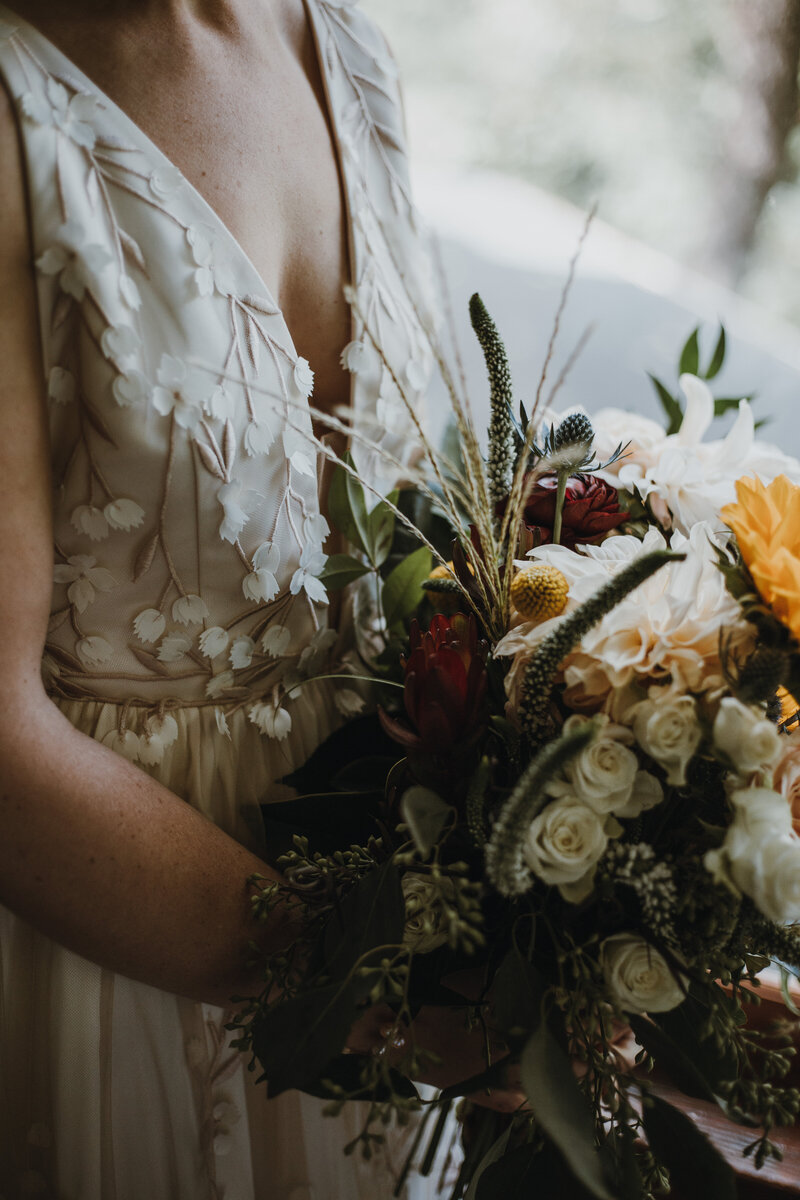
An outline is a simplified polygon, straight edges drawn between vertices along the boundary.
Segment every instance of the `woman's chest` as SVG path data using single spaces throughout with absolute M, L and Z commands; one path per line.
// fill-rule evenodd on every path
M 66 53 L 169 159 L 209 205 L 245 253 L 282 314 L 299 354 L 312 361 L 316 375 L 315 404 L 328 410 L 349 400 L 349 379 L 338 360 L 350 336 L 350 314 L 343 295 L 343 285 L 350 281 L 346 204 L 338 160 L 338 149 L 311 28 L 304 18 L 297 26 L 270 40 L 265 29 L 248 39 L 210 32 L 162 30 L 134 27 L 132 32 L 112 25 L 108 35 L 88 41 L 71 25 L 52 31 Z

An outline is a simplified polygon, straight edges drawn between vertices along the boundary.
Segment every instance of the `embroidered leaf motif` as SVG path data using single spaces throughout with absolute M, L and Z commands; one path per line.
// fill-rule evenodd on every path
M 124 253 L 148 279 L 149 277 L 146 268 L 144 256 L 139 245 L 133 237 L 121 228 L 117 228 Z
M 66 292 L 59 292 L 55 300 L 51 320 L 51 328 L 54 333 L 58 330 L 68 317 L 72 309 L 73 302 L 71 297 Z
M 209 472 L 224 483 L 227 479 L 226 474 L 221 465 L 217 456 L 209 446 L 196 440 L 195 444 L 203 464 Z
M 135 582 L 149 570 L 152 564 L 159 541 L 158 532 L 151 537 L 143 542 L 135 560 L 133 575 L 133 581 Z
M 163 677 L 169 677 L 170 673 L 164 664 L 161 662 L 156 654 L 133 644 L 129 644 L 128 648 L 140 663 L 149 671 L 154 672 Z
M 115 448 L 117 448 L 117 444 L 107 427 L 103 419 L 95 408 L 84 399 L 83 411 L 88 421 L 99 435 L 106 441 Z
M 235 456 L 235 433 L 232 423 L 229 418 L 225 424 L 223 435 L 223 456 L 226 472 L 230 473 L 232 469 Z

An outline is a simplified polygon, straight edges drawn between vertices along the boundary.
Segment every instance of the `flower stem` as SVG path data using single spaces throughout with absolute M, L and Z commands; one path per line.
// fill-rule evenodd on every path
M 562 517 L 567 484 L 569 476 L 569 469 L 562 468 L 558 473 L 558 479 L 554 520 L 552 536 L 552 543 L 556 545 L 560 544 L 561 531 L 562 527 Z

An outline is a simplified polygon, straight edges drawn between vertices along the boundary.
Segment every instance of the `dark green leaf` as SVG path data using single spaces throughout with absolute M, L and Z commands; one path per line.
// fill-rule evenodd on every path
M 382 603 L 384 616 L 389 627 L 409 617 L 419 605 L 423 597 L 422 582 L 430 575 L 431 565 L 431 554 L 424 545 L 401 561 L 390 573 L 383 584 Z
M 720 330 L 717 342 L 710 362 L 705 374 L 705 379 L 710 380 L 716 377 L 721 369 L 724 362 L 726 351 L 726 334 L 724 326 L 720 324 Z
M 674 434 L 680 429 L 683 418 L 683 410 L 680 403 L 654 375 L 648 375 L 655 389 L 664 410 L 667 419 L 666 434 Z
M 485 1167 L 475 1193 L 476 1200 L 527 1200 L 531 1197 L 555 1196 L 556 1192 L 551 1190 L 555 1184 L 548 1167 L 553 1161 L 545 1162 L 540 1148 L 535 1145 L 526 1145 L 507 1152 Z
M 699 330 L 698 326 L 690 335 L 683 347 L 680 358 L 679 367 L 680 374 L 687 373 L 697 375 L 699 370 L 699 344 L 698 340 Z
M 714 413 L 715 417 L 719 417 L 730 411 L 738 411 L 740 403 L 743 399 L 749 402 L 754 398 L 751 396 L 738 397 L 725 397 L 714 399 Z
M 403 819 L 408 826 L 416 846 L 423 858 L 427 858 L 445 826 L 452 811 L 450 807 L 436 792 L 416 785 L 406 791 L 401 800 L 401 810 Z
M 366 535 L 367 539 L 367 553 L 371 563 L 376 568 L 380 566 L 386 561 L 392 546 L 395 524 L 395 515 L 385 502 L 379 501 L 368 514 Z M 400 492 L 395 490 L 388 495 L 387 499 L 396 507 Z
M 737 1200 L 737 1190 L 734 1172 L 721 1155 L 690 1118 L 663 1100 L 653 1095 L 646 1095 L 643 1102 L 643 1120 L 650 1148 L 657 1159 L 669 1168 L 673 1189 L 686 1200 Z
M 727 1008 L 735 1020 L 735 1003 L 718 986 L 705 989 L 702 999 L 691 994 L 681 1005 L 667 1012 L 653 1014 L 653 1019 L 669 1038 L 680 1047 L 685 1057 L 691 1060 L 712 1091 L 719 1092 L 721 1084 L 737 1078 L 737 1063 L 735 1055 L 729 1050 L 720 1050 L 713 1037 L 701 1038 L 700 1032 L 706 1024 L 710 1001 Z
M 476 1200 L 480 1193 L 480 1187 L 483 1176 L 492 1164 L 500 1160 L 505 1153 L 511 1134 L 511 1128 L 510 1123 L 505 1130 L 499 1135 L 486 1152 L 475 1170 L 465 1196 L 465 1200 Z M 484 1194 L 484 1200 L 492 1200 L 497 1192 L 489 1192 Z M 486 1115 L 481 1114 L 482 1120 L 487 1121 L 491 1119 L 491 1114 Z
M 335 977 L 344 978 L 355 964 L 377 946 L 401 945 L 405 926 L 405 909 L 398 870 L 393 862 L 389 861 L 360 878 L 345 894 L 326 926 L 324 936 L 324 952 L 328 970 Z
M 328 510 L 333 528 L 339 532 L 356 548 L 366 553 L 367 549 L 367 512 L 363 486 L 344 467 L 338 466 L 334 472 L 328 494 Z M 354 467 L 352 458 L 349 453 L 343 458 L 349 467 Z
M 701 1073 L 693 1058 L 684 1053 L 679 1044 L 654 1022 L 638 1015 L 629 1015 L 628 1019 L 638 1042 L 655 1060 L 659 1067 L 681 1091 L 690 1096 L 714 1102 L 715 1098 L 713 1091 Z
M 520 1062 L 523 1086 L 535 1116 L 544 1131 L 563 1155 L 572 1173 L 591 1194 L 601 1200 L 614 1200 L 606 1182 L 602 1160 L 596 1148 L 590 1109 L 576 1082 L 568 1056 L 555 1039 L 546 1020 L 542 1020 L 524 1048 Z
M 397 746 L 384 731 L 376 714 L 372 713 L 353 719 L 331 734 L 314 752 L 304 765 L 279 781 L 303 793 L 321 793 L 330 791 L 330 781 L 340 771 L 354 761 L 362 757 L 367 746 L 372 756 L 397 757 Z
M 269 1097 L 276 1096 L 291 1088 L 303 1089 L 315 1085 L 331 1062 L 340 1054 L 357 1014 L 356 992 L 353 984 L 343 985 L 338 982 L 325 987 L 302 993 L 291 1000 L 277 1005 L 260 1018 L 253 1030 L 253 1050 L 267 1077 Z
M 340 590 L 369 572 L 371 568 L 352 556 L 345 554 L 336 554 L 328 557 L 325 567 L 320 577 L 328 592 Z
M 492 1012 L 500 1030 L 507 1034 L 522 1031 L 531 1032 L 537 1028 L 541 1019 L 541 1003 L 545 988 L 544 980 L 529 960 L 524 957 L 515 946 L 506 955 L 496 973 L 492 986 Z

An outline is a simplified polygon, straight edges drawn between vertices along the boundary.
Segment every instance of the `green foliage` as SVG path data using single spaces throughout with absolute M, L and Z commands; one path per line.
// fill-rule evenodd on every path
M 513 439 L 513 426 L 510 413 L 513 396 L 511 376 L 505 348 L 497 329 L 479 295 L 475 293 L 471 298 L 469 307 L 471 322 L 483 352 L 490 384 L 490 406 L 489 449 L 487 469 L 491 504 L 498 504 L 504 501 L 508 495 L 511 483 Z
M 376 570 L 385 562 L 391 549 L 395 527 L 395 515 L 388 504 L 396 505 L 400 492 L 394 491 L 387 496 L 388 503 L 380 500 L 368 511 L 365 490 L 356 477 L 343 466 L 337 466 L 333 474 L 328 495 L 328 509 L 333 528 L 346 538 L 353 548 L 365 555 L 371 568 Z M 349 555 L 336 555 L 333 569 L 328 564 L 323 580 L 330 589 L 329 572 L 336 581 L 332 590 L 343 587 L 358 575 L 340 582 L 336 575 L 355 570 L 360 561 Z M 352 469 L 354 465 L 352 457 L 348 452 L 343 458 L 343 462 Z M 365 575 L 369 568 L 365 567 L 360 573 Z
M 391 628 L 411 616 L 420 604 L 423 594 L 423 582 L 427 579 L 431 569 L 431 553 L 424 545 L 399 562 L 384 580 L 382 596 L 382 607 L 387 626 Z
M 320 578 L 328 592 L 334 592 L 342 589 L 370 572 L 370 568 L 360 560 L 348 554 L 337 554 L 328 557 L 325 567 Z
M 607 1181 L 602 1159 L 597 1152 L 590 1109 L 577 1084 L 568 1055 L 554 1037 L 547 1020 L 542 1020 L 528 1041 L 522 1053 L 520 1064 L 523 1086 L 538 1123 L 563 1155 L 570 1170 L 591 1195 L 599 1200 L 614 1200 Z
M 694 328 L 680 352 L 678 374 L 690 373 L 709 382 L 716 378 L 724 364 L 727 347 L 726 331 L 721 324 L 718 336 L 714 349 L 705 370 L 701 369 L 699 339 L 700 327 Z M 666 418 L 666 432 L 671 435 L 677 433 L 683 421 L 684 409 L 680 399 L 671 393 L 667 387 L 651 373 L 649 377 L 661 404 Z M 737 409 L 742 399 L 751 401 L 755 398 L 752 393 L 745 396 L 714 398 L 714 417 L 720 417 L 729 412 Z

